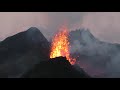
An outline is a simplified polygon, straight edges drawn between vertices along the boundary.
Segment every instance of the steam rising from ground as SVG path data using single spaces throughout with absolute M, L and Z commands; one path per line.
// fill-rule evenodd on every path
M 113 44 L 105 42 L 103 42 L 99 40 L 94 37 L 91 37 L 91 33 L 89 31 L 85 30 L 80 29 L 82 30 L 78 31 L 75 31 L 70 34 L 72 35 L 71 52 L 72 54 L 80 52 L 79 53 L 80 55 L 84 55 L 88 58 L 82 60 L 82 58 L 78 58 L 80 59 L 76 61 L 80 62 L 77 64 L 81 66 L 79 67 L 81 67 L 92 76 L 99 77 L 97 76 L 102 77 L 120 77 L 120 68 L 119 70 L 120 66 L 120 44 L 118 47 L 117 44 Z M 80 33 L 79 34 L 79 35 L 76 34 Z

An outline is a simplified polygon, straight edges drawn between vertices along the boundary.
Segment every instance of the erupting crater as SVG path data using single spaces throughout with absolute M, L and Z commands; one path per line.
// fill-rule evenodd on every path
M 71 57 L 70 54 L 70 45 L 68 36 L 69 36 L 68 28 L 67 27 L 64 27 L 60 28 L 59 32 L 53 37 L 51 45 L 50 58 L 60 57 L 61 56 L 66 57 L 68 61 L 69 61 L 71 65 L 74 65 L 76 61 L 76 59 Z

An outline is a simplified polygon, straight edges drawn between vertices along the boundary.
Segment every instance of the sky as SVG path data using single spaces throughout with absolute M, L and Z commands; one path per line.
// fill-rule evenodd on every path
M 43 34 L 44 34 L 47 39 L 50 39 L 59 29 L 62 25 L 67 24 L 67 28 L 68 26 L 69 30 L 73 30 L 81 28 L 88 28 L 94 36 L 100 39 L 100 40 L 109 42 L 114 43 L 120 43 L 120 22 L 120 12 L 0 12 L 0 40 L 4 40 L 6 37 L 11 36 L 19 32 L 25 31 L 26 30 L 31 27 L 36 27 L 40 29 Z

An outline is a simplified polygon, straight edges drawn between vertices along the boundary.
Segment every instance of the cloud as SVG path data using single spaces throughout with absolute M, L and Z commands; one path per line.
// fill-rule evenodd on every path
M 75 24 L 79 22 L 79 25 L 81 20 L 82 22 L 82 17 L 84 16 L 84 12 L 48 12 L 47 14 L 49 18 L 49 22 L 48 20 L 49 23 L 47 27 L 47 29 L 48 29 L 50 34 L 49 34 L 51 38 L 57 31 L 58 31 L 61 26 L 65 24 L 65 26 L 66 24 L 68 28 L 71 29 L 77 25 Z
M 67 22 L 69 28 L 70 27 L 71 27 L 75 24 L 73 23 L 79 22 L 81 21 L 83 14 L 82 12 L 0 12 L 0 40 L 2 40 L 9 36 L 11 36 L 17 33 L 25 30 L 29 28 L 30 27 L 34 26 L 40 28 L 40 29 L 47 38 L 51 38 L 53 35 L 59 28 L 61 26 L 65 23 L 63 22 Z
M 32 26 L 36 26 L 36 27 L 40 28 L 43 33 L 48 39 L 52 37 L 58 30 L 60 27 L 66 23 L 69 29 L 72 30 L 83 27 L 87 28 L 91 29 L 90 30 L 93 34 L 95 36 L 101 40 L 114 43 L 120 43 L 120 24 L 119 26 L 120 20 L 120 13 L 118 12 L 0 12 L 0 40 L 2 40 L 7 37 L 13 35 L 17 33 L 25 30 Z

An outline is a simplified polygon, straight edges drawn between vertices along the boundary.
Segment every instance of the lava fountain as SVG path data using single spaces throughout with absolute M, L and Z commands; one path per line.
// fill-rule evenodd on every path
M 51 47 L 50 58 L 60 57 L 61 56 L 66 57 L 68 61 L 69 61 L 71 65 L 74 65 L 76 61 L 76 59 L 72 58 L 70 55 L 70 46 L 68 36 L 69 35 L 68 28 L 66 27 L 62 27 L 59 31 L 54 37 L 52 40 Z

